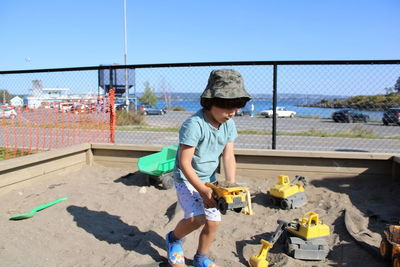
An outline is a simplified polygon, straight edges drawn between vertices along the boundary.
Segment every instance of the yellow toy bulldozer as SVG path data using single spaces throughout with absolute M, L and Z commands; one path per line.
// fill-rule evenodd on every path
M 392 266 L 395 267 L 400 267 L 400 225 L 388 225 L 384 231 L 384 233 L 380 246 L 380 253 L 383 258 L 387 260 L 391 260 Z
M 270 188 L 268 192 L 268 202 L 274 206 L 278 206 L 283 209 L 287 210 L 301 207 L 307 203 L 307 198 L 304 192 L 304 187 L 307 185 L 306 178 L 302 176 L 296 176 L 294 180 L 290 182 L 289 176 L 283 175 L 279 175 L 277 184 Z
M 217 202 L 217 208 L 220 210 L 221 214 L 226 214 L 227 210 L 233 210 L 238 213 L 242 211 L 242 209 L 248 206 L 247 196 L 248 198 L 248 188 L 240 186 L 226 187 L 219 186 L 217 181 L 215 184 L 209 183 L 204 184 L 209 187 L 213 190 L 214 195 Z

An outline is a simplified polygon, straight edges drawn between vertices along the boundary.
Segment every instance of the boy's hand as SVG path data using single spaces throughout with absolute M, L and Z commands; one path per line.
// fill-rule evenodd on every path
M 204 204 L 205 208 L 212 208 L 216 207 L 216 202 L 213 196 L 213 190 L 210 188 L 206 186 L 204 186 L 199 192 L 201 196 L 203 199 Z

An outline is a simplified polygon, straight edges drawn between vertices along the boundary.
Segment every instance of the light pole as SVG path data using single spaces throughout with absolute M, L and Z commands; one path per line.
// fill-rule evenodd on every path
M 127 27 L 126 8 L 126 0 L 124 0 L 124 51 L 124 65 L 127 65 L 128 60 L 127 43 Z M 126 108 L 128 112 L 129 110 L 129 95 L 128 74 L 128 70 L 129 69 L 125 68 L 125 94 Z

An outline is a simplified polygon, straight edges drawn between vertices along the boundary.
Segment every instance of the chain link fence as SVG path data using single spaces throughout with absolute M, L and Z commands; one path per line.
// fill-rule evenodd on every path
M 28 131 L 33 119 L 21 110 L 43 108 L 42 121 L 60 112 L 61 104 L 72 103 L 73 108 L 60 113 L 65 117 L 88 116 L 78 128 L 78 122 L 69 123 L 75 132 L 60 130 L 66 127 L 57 122 L 38 123 L 30 139 L 51 140 L 39 150 L 47 150 L 82 142 L 113 142 L 123 144 L 142 144 L 166 146 L 177 143 L 179 128 L 185 119 L 201 108 L 199 98 L 205 87 L 211 70 L 222 68 L 233 68 L 243 75 L 246 87 L 252 98 L 245 108 L 239 110 L 234 118 L 239 134 L 236 144 L 236 148 L 279 149 L 285 150 L 352 151 L 399 153 L 400 146 L 400 61 L 386 61 L 244 62 L 108 66 L 62 69 L 7 71 L 0 71 L 0 100 L 2 107 L 3 130 L 0 137 L 1 147 L 6 147 L 6 139 L 14 140 L 14 134 L 23 139 L 21 132 Z M 108 91 L 111 87 L 116 89 L 115 106 L 109 108 Z M 7 118 L 5 110 L 11 106 L 19 111 L 15 119 Z M 9 144 L 16 150 L 26 147 L 29 140 Z M 111 124 L 110 109 L 116 108 L 115 129 Z M 18 121 L 26 122 L 19 125 L 19 132 L 13 133 L 10 127 Z M 83 105 L 85 112 L 77 113 L 77 107 Z M 93 123 L 84 123 L 87 119 Z

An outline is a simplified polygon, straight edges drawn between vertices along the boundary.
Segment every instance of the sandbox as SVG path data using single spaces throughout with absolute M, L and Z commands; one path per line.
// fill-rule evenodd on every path
M 0 266 L 166 266 L 165 234 L 172 229 L 181 218 L 183 213 L 176 206 L 175 190 L 163 190 L 159 185 L 149 184 L 143 175 L 131 169 L 106 167 L 94 162 L 67 173 L 49 173 L 46 179 L 36 179 L 24 184 L 0 190 L 0 218 L 1 222 L 0 235 L 3 241 L 0 245 Z M 306 176 L 310 185 L 305 189 L 309 200 L 307 205 L 298 209 L 286 211 L 272 207 L 267 203 L 266 192 L 276 181 L 275 175 L 257 175 L 247 176 L 242 173 L 237 176 L 238 182 L 246 183 L 251 189 L 255 215 L 252 216 L 230 212 L 223 216 L 221 226 L 210 255 L 220 266 L 246 266 L 250 256 L 258 252 L 261 238 L 268 239 L 277 226 L 277 219 L 291 220 L 300 217 L 307 211 L 317 212 L 324 223 L 331 227 L 331 234 L 328 240 L 330 252 L 326 260 L 320 261 L 305 261 L 293 259 L 284 253 L 283 244 L 279 242 L 270 251 L 268 256 L 271 266 L 381 266 L 385 263 L 377 255 L 381 232 L 385 224 L 399 222 L 400 207 L 395 200 L 400 194 L 399 180 L 370 175 L 350 176 L 313 177 L 309 172 Z M 65 196 L 69 199 L 39 212 L 32 218 L 19 221 L 7 220 L 11 215 L 27 211 L 36 206 Z M 198 231 L 185 238 L 184 245 L 187 265 L 191 266 L 191 261 L 196 250 Z M 344 221 L 346 212 L 351 223 L 350 227 L 354 235 L 364 242 L 359 243 L 349 234 Z

